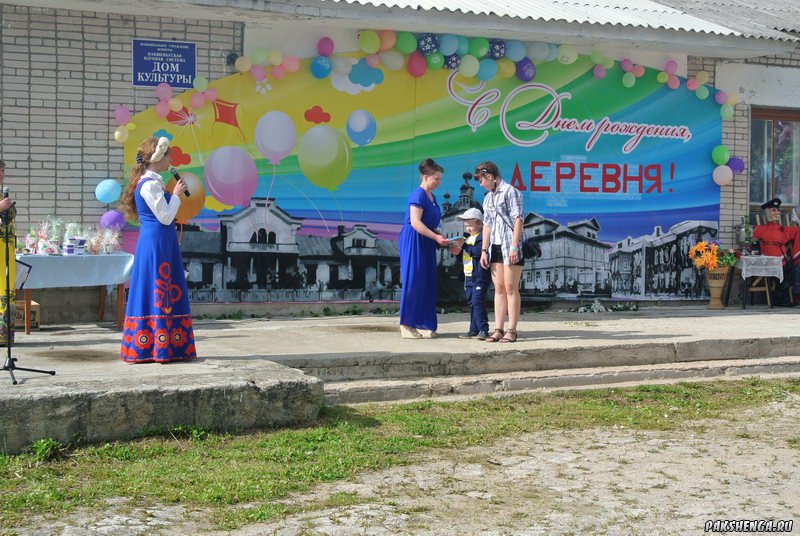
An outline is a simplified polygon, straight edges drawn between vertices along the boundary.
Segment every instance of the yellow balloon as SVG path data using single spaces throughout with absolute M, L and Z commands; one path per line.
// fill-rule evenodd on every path
M 736 93 L 729 93 L 728 98 L 727 104 L 731 104 L 729 105 L 734 106 L 739 102 L 739 95 Z
M 249 71 L 252 66 L 252 62 L 248 57 L 244 56 L 240 56 L 235 62 L 236 69 L 240 72 L 245 72 Z
M 507 58 L 502 58 L 498 60 L 497 59 L 498 73 L 502 78 L 509 78 L 513 77 L 516 73 L 516 66 L 514 62 Z
M 114 133 L 114 137 L 116 141 L 122 143 L 126 141 L 129 134 L 127 126 L 118 126 Z
M 703 85 L 707 83 L 709 79 L 709 73 L 705 71 L 701 71 L 696 74 L 696 79 L 699 85 Z
M 178 112 L 179 111 L 183 108 L 183 104 L 181 100 L 177 98 L 171 98 L 168 102 L 169 109 L 174 112 Z
M 131 122 L 129 122 L 126 126 L 129 131 L 134 131 L 136 128 L 136 124 Z
M 267 53 L 267 62 L 271 65 L 277 66 L 281 64 L 283 60 L 282 52 L 275 50 L 269 50 Z

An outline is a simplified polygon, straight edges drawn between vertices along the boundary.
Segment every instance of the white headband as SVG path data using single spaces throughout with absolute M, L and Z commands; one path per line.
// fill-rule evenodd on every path
M 169 147 L 169 142 L 168 138 L 164 137 L 160 137 L 157 144 L 157 147 L 152 156 L 150 162 L 154 163 L 159 161 L 162 159 Z

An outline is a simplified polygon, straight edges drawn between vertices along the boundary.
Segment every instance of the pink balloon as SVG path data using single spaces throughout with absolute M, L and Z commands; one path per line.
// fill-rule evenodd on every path
M 247 205 L 256 189 L 258 182 L 258 174 L 256 166 L 253 160 L 247 152 L 237 147 L 229 146 L 223 146 L 212 152 L 205 164 L 204 176 L 207 192 L 220 202 L 227 205 L 240 206 Z
M 266 77 L 266 71 L 264 66 L 260 65 L 254 65 L 250 68 L 249 72 L 253 79 L 257 81 L 263 81 Z
M 680 86 L 680 80 L 677 76 L 673 75 L 670 75 L 667 84 L 668 87 L 673 90 L 678 89 Z
M 414 51 L 409 57 L 407 67 L 408 72 L 413 76 L 418 78 L 424 75 L 427 69 L 427 65 L 423 55 L 420 51 Z
M 606 75 L 606 71 L 605 67 L 601 64 L 596 64 L 593 70 L 593 76 L 597 79 L 601 79 L 605 77 Z
M 674 74 L 677 69 L 678 65 L 676 61 L 674 60 L 670 60 L 665 63 L 664 71 L 671 75 Z
M 276 65 L 271 68 L 271 73 L 274 79 L 280 79 L 284 77 L 285 73 L 285 69 L 284 67 L 280 65 Z
M 366 62 L 368 66 L 373 67 L 377 67 L 380 63 L 380 56 L 376 53 L 377 54 L 372 54 L 367 56 L 366 58 Z
M 728 99 L 728 94 L 723 91 L 719 91 L 715 94 L 714 99 L 717 104 L 722 105 L 726 104 Z
M 620 63 L 621 69 L 625 72 L 630 72 L 633 68 L 633 64 L 631 60 L 629 59 L 622 59 Z
M 154 91 L 156 96 L 160 100 L 169 100 L 173 95 L 173 91 L 170 85 L 166 83 L 162 82 L 156 86 Z
M 155 107 L 155 111 L 158 116 L 163 118 L 167 116 L 170 111 L 169 106 L 169 102 L 165 100 L 161 100 Z
M 194 94 L 190 97 L 190 106 L 195 109 L 201 108 L 205 102 L 205 98 L 203 93 L 199 92 Z
M 644 66 L 640 65 L 635 65 L 632 70 L 633 73 L 636 78 L 640 78 L 645 74 L 645 70 Z
M 698 83 L 696 79 L 688 79 L 686 83 L 686 87 L 691 91 L 693 91 L 697 89 L 698 85 Z
M 332 39 L 328 37 L 323 37 L 318 41 L 317 46 L 317 50 L 319 55 L 325 56 L 329 56 L 333 53 L 334 49 L 334 43 Z
M 217 90 L 215 89 L 208 89 L 203 92 L 205 99 L 205 100 L 213 102 L 217 99 Z
M 295 72 L 299 70 L 300 63 L 298 58 L 292 54 L 288 56 L 284 56 L 282 65 L 283 65 L 285 71 L 291 73 Z
M 115 110 L 114 115 L 115 119 L 118 124 L 122 126 L 127 125 L 131 118 L 131 112 L 126 106 L 122 105 L 118 105 Z

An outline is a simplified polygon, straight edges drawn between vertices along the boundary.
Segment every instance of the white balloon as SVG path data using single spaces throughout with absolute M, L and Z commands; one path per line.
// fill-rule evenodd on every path
M 528 53 L 528 57 L 535 62 L 540 62 L 545 61 L 550 53 L 550 47 L 548 43 L 544 42 L 534 42 L 529 44 L 527 49 Z
M 380 53 L 381 62 L 385 68 L 391 71 L 398 71 L 403 69 L 405 61 L 403 55 L 399 52 L 395 50 L 389 50 Z
M 294 147 L 296 139 L 296 128 L 291 118 L 283 112 L 274 110 L 263 115 L 257 123 L 254 134 L 256 145 L 260 153 L 272 163 L 277 165 L 283 158 L 291 153 Z
M 715 183 L 720 186 L 725 186 L 730 185 L 733 181 L 733 177 L 734 175 L 732 170 L 729 166 L 725 165 L 719 165 L 713 170 L 712 178 Z

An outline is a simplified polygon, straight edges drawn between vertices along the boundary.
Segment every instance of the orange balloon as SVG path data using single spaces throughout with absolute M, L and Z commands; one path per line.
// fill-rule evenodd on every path
M 179 171 L 179 174 L 187 185 L 190 197 L 182 196 L 181 203 L 176 215 L 176 221 L 180 223 L 186 224 L 192 219 L 197 216 L 204 206 L 206 194 L 202 180 L 194 173 Z M 166 190 L 171 193 L 177 182 L 174 177 L 166 184 Z

